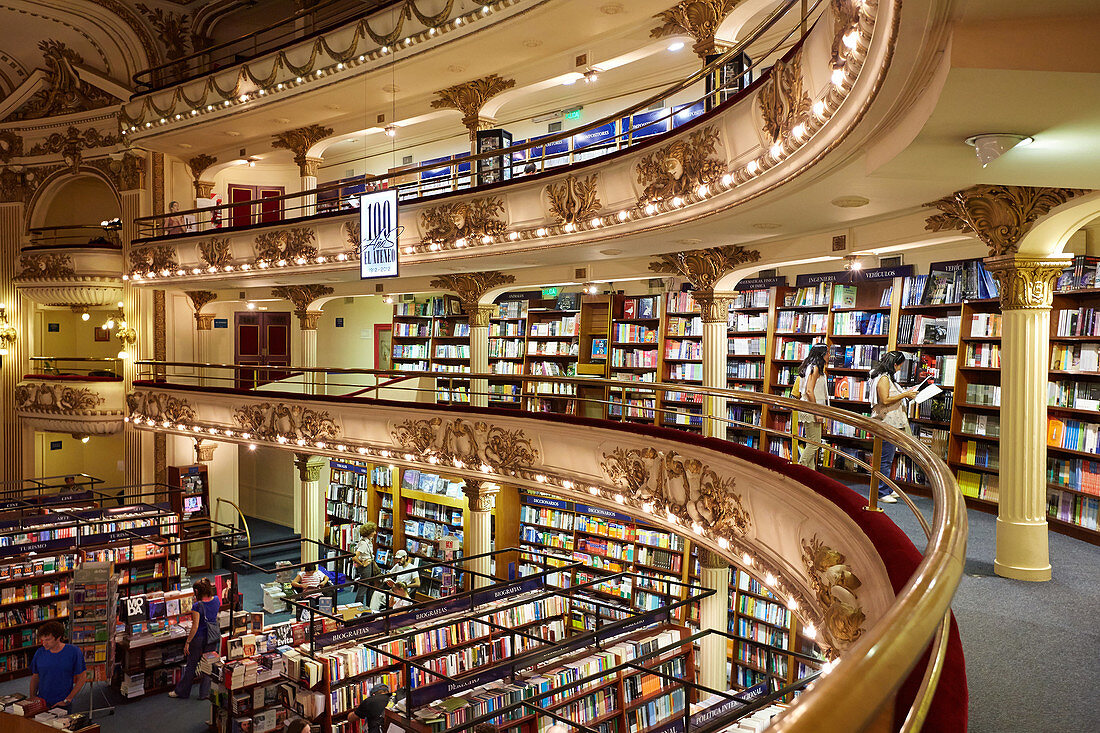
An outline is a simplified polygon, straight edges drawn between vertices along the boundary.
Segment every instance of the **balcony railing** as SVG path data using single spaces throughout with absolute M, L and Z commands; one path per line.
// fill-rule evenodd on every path
M 879 480 L 897 493 L 915 517 L 928 539 L 922 560 L 882 618 L 842 654 L 833 672 L 819 681 L 771 731 L 820 731 L 861 730 L 907 677 L 933 643 L 920 688 L 906 716 L 902 731 L 920 731 L 944 667 L 950 624 L 949 604 L 962 573 L 968 523 L 958 487 L 943 460 L 915 438 L 869 417 L 840 409 L 762 393 L 692 386 L 706 407 L 702 420 L 711 424 L 710 435 L 745 429 L 790 440 L 792 429 L 771 427 L 770 415 L 788 415 L 795 426 L 794 412 L 810 413 L 824 419 L 832 432 L 846 428 L 866 436 L 874 447 L 871 457 L 828 443 L 801 440 L 867 473 L 869 483 L 868 511 L 876 511 Z M 488 385 L 505 375 L 467 373 L 401 372 L 353 369 L 297 368 L 291 385 L 281 392 L 279 383 L 265 385 L 263 393 L 346 406 L 360 401 L 366 408 L 377 398 L 461 406 L 495 397 Z M 523 375 L 518 407 L 579 417 L 604 417 L 624 423 L 640 420 L 652 423 L 655 415 L 692 422 L 700 416 L 659 398 L 667 392 L 682 392 L 685 385 L 590 378 Z M 255 366 L 138 361 L 136 388 L 175 388 L 243 395 L 261 393 L 237 388 L 246 378 L 254 378 Z M 911 498 L 893 479 L 878 472 L 883 440 L 891 442 L 923 475 L 935 502 L 930 523 Z M 215 439 L 241 443 L 262 442 L 257 437 L 228 430 L 176 424 L 161 417 L 144 421 L 158 429 L 207 432 Z M 354 435 L 341 438 L 353 445 L 309 443 L 280 435 L 276 440 L 290 450 L 302 445 L 312 453 L 355 456 Z M 760 419 L 739 420 L 727 417 L 727 404 L 759 410 Z M 638 405 L 639 393 L 652 395 L 652 404 Z M 130 416 L 140 422 L 147 416 Z
M 611 114 L 572 129 L 513 144 L 501 149 L 400 168 L 384 174 L 366 175 L 280 196 L 136 218 L 137 243 L 153 239 L 187 237 L 194 233 L 168 234 L 168 217 L 193 216 L 198 230 L 231 231 L 303 219 L 346 214 L 357 206 L 360 193 L 383 189 L 396 189 L 402 203 L 461 191 L 491 189 L 505 184 L 534 164 L 534 176 L 551 173 L 556 167 L 584 165 L 662 141 L 684 125 L 698 125 L 710 115 L 726 109 L 743 99 L 761 83 L 775 55 L 787 48 L 787 56 L 797 51 L 828 5 L 827 0 L 817 0 L 803 9 L 801 0 L 784 0 L 742 39 L 706 66 L 667 88 Z M 734 76 L 715 81 L 726 65 L 743 56 L 750 47 L 767 37 L 774 39 Z M 649 110 L 657 104 L 664 105 L 658 110 Z
M 40 356 L 29 358 L 32 371 L 26 378 L 46 377 L 55 379 L 60 378 L 116 380 L 121 380 L 123 373 L 122 361 L 117 358 L 67 357 L 53 357 Z
M 30 229 L 30 244 L 21 248 L 24 253 L 41 249 L 60 248 L 84 248 L 121 250 L 121 243 L 116 232 L 107 229 L 101 225 L 65 225 L 61 226 L 36 227 Z
M 135 74 L 133 78 L 137 94 L 143 94 L 188 81 L 254 59 L 292 44 L 326 33 L 375 11 L 397 4 L 401 0 L 327 0 L 298 11 L 271 24 L 231 40 L 216 44 Z

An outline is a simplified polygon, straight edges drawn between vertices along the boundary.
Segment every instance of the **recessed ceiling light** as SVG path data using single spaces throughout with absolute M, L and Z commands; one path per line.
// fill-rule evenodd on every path
M 685 45 L 683 41 L 677 41 L 670 44 L 666 49 L 671 52 L 677 52 L 683 49 Z
M 855 195 L 851 196 L 844 196 L 831 200 L 832 205 L 842 208 L 857 208 L 868 205 L 870 203 L 868 198 L 862 196 Z
M 608 3 L 600 7 L 601 13 L 611 15 L 620 13 L 624 10 L 622 3 L 616 3 Z
M 598 252 L 605 255 L 612 256 L 618 255 L 622 253 L 621 249 L 610 248 L 606 249 L 603 249 Z
M 1006 152 L 1018 146 L 1026 146 L 1033 142 L 1032 137 L 1014 133 L 987 133 L 968 137 L 963 141 L 974 148 L 977 156 L 983 168 Z

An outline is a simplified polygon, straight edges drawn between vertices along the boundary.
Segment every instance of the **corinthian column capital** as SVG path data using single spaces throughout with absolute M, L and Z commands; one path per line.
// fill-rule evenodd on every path
M 1052 302 L 1054 285 L 1061 274 L 1071 264 L 1072 259 L 1068 257 L 1030 258 L 1009 254 L 1000 256 L 987 258 L 983 261 L 992 276 L 1000 284 L 1000 301 L 1002 310 L 1037 309 L 1050 309 Z

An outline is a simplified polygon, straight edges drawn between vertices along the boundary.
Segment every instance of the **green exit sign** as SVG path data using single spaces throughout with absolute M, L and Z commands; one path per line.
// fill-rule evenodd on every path
M 572 120 L 581 119 L 581 109 L 575 109 L 568 111 L 564 114 L 565 119 Z
M 548 287 L 542 289 L 542 296 L 544 299 L 555 298 L 559 295 L 560 287 Z

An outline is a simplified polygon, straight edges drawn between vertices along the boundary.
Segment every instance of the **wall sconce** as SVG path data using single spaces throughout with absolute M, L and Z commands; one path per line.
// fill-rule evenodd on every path
M 130 354 L 128 350 L 136 341 L 137 335 L 136 330 L 129 326 L 124 312 L 123 301 L 118 302 L 118 309 L 116 313 L 109 317 L 102 327 L 108 331 L 116 329 L 115 335 L 121 344 L 122 348 L 118 354 L 118 359 L 125 359 L 130 358 Z
M 7 356 L 10 347 L 16 342 L 18 334 L 17 330 L 9 323 L 6 314 L 6 306 L 0 303 L 0 356 Z

